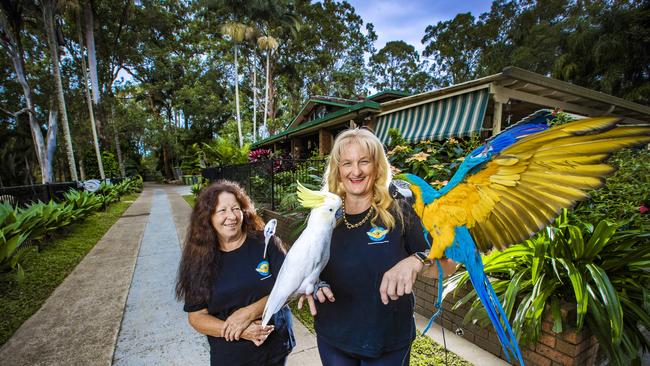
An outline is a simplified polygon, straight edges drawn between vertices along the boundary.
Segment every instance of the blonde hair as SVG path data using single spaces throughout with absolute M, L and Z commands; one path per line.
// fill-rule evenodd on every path
M 370 221 L 373 226 L 377 219 L 390 230 L 394 229 L 396 222 L 395 217 L 391 214 L 391 210 L 397 214 L 401 221 L 403 221 L 400 207 L 395 203 L 390 194 L 388 189 L 392 176 L 389 163 L 380 140 L 368 129 L 353 128 L 344 131 L 336 137 L 328 162 L 327 167 L 325 171 L 324 188 L 344 198 L 345 193 L 341 181 L 338 168 L 342 151 L 347 145 L 356 143 L 367 151 L 374 165 L 376 178 L 373 187 L 373 197 L 371 206 L 374 210 L 374 214 Z

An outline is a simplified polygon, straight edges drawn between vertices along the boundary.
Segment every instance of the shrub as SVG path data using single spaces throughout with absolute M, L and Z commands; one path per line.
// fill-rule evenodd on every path
M 615 365 L 628 365 L 637 359 L 639 350 L 650 351 L 650 343 L 639 330 L 639 324 L 650 330 L 650 309 L 648 305 L 647 290 L 650 285 L 650 273 L 647 265 L 650 260 L 650 250 L 647 246 L 650 233 L 617 231 L 618 225 L 608 221 L 601 221 L 597 225 L 571 224 L 566 210 L 554 223 L 529 240 L 512 246 L 502 252 L 496 251 L 484 257 L 485 272 L 494 278 L 492 284 L 521 343 L 530 344 L 536 341 L 540 334 L 542 320 L 548 310 L 553 317 L 555 332 L 561 332 L 566 321 L 560 314 L 560 303 L 574 304 L 575 327 L 579 330 L 586 324 L 597 338 L 604 352 Z M 464 321 L 476 320 L 483 326 L 490 324 L 484 309 L 473 291 L 455 303 L 456 308 L 468 302 L 473 303 Z M 466 283 L 469 277 L 466 271 L 459 271 L 447 280 L 444 296 Z
M 650 214 L 647 210 L 650 206 L 650 150 L 625 149 L 616 153 L 609 159 L 609 163 L 617 167 L 617 172 L 607 178 L 605 186 L 600 189 L 589 192 L 591 199 L 578 204 L 572 214 L 577 220 L 589 223 L 609 218 L 615 218 L 624 229 L 639 229 L 646 232 L 650 231 Z

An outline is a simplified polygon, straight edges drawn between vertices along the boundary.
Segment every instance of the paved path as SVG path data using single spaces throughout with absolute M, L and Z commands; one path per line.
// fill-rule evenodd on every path
M 38 312 L 25 322 L 8 342 L 0 350 L 0 365 L 209 365 L 207 339 L 189 327 L 181 304 L 175 300 L 173 290 L 180 250 L 192 210 L 180 195 L 189 193 L 188 187 L 183 187 L 147 184 L 141 195 L 55 291 Z M 294 328 L 297 344 L 288 361 L 289 366 L 321 366 L 314 336 L 294 317 Z M 447 348 L 476 365 L 507 365 L 503 361 L 450 332 L 446 332 Z M 442 343 L 439 326 L 434 325 L 428 334 L 438 343 Z M 422 330 L 426 322 L 423 317 L 416 315 L 417 328 Z
M 137 253 L 147 220 L 151 198 L 151 191 L 146 189 L 65 280 L 56 289 L 40 309 L 18 329 L 12 337 L 0 350 L 0 363 L 4 365 L 110 365 L 136 260 Z
M 194 331 L 188 324 L 186 314 L 180 311 L 182 306 L 174 297 L 174 284 L 180 256 L 180 245 L 167 194 L 161 189 L 154 189 L 149 218 L 142 240 L 121 326 L 114 356 L 114 365 L 205 365 L 209 363 L 209 350 L 205 337 Z

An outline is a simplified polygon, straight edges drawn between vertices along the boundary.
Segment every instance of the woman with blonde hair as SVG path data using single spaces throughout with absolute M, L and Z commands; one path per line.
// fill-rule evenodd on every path
M 427 247 L 420 222 L 413 210 L 403 199 L 394 199 L 389 192 L 391 177 L 390 166 L 382 144 L 372 132 L 366 129 L 354 128 L 337 135 L 324 176 L 324 188 L 339 195 L 343 199 L 342 220 L 333 232 L 330 259 L 321 276 L 322 282 L 313 298 L 307 297 L 315 322 L 319 351 L 323 365 L 409 365 L 410 345 L 415 337 L 413 285 L 419 272 L 427 267 L 428 275 L 437 275 L 436 266 L 427 266 L 423 258 Z M 454 262 L 444 262 L 445 273 L 453 271 Z M 300 306 L 306 297 L 301 297 Z

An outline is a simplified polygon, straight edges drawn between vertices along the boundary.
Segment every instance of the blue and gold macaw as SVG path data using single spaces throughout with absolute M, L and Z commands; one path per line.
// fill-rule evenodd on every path
M 432 240 L 429 258 L 433 260 L 445 257 L 464 265 L 495 329 L 506 355 L 512 355 L 523 366 L 523 360 L 517 341 L 498 298 L 485 274 L 479 251 L 486 252 L 494 247 L 500 250 L 529 238 L 555 219 L 563 208 L 572 207 L 577 201 L 587 198 L 586 190 L 598 188 L 604 184 L 604 178 L 614 172 L 615 168 L 605 163 L 606 158 L 621 148 L 650 142 L 650 126 L 621 126 L 617 118 L 606 117 L 585 119 L 551 127 L 547 123 L 552 117 L 549 111 L 541 111 L 521 121 L 492 138 L 467 156 L 447 185 L 437 191 L 420 177 L 410 174 L 399 175 L 394 178 L 408 182 L 414 198 L 413 207 Z

